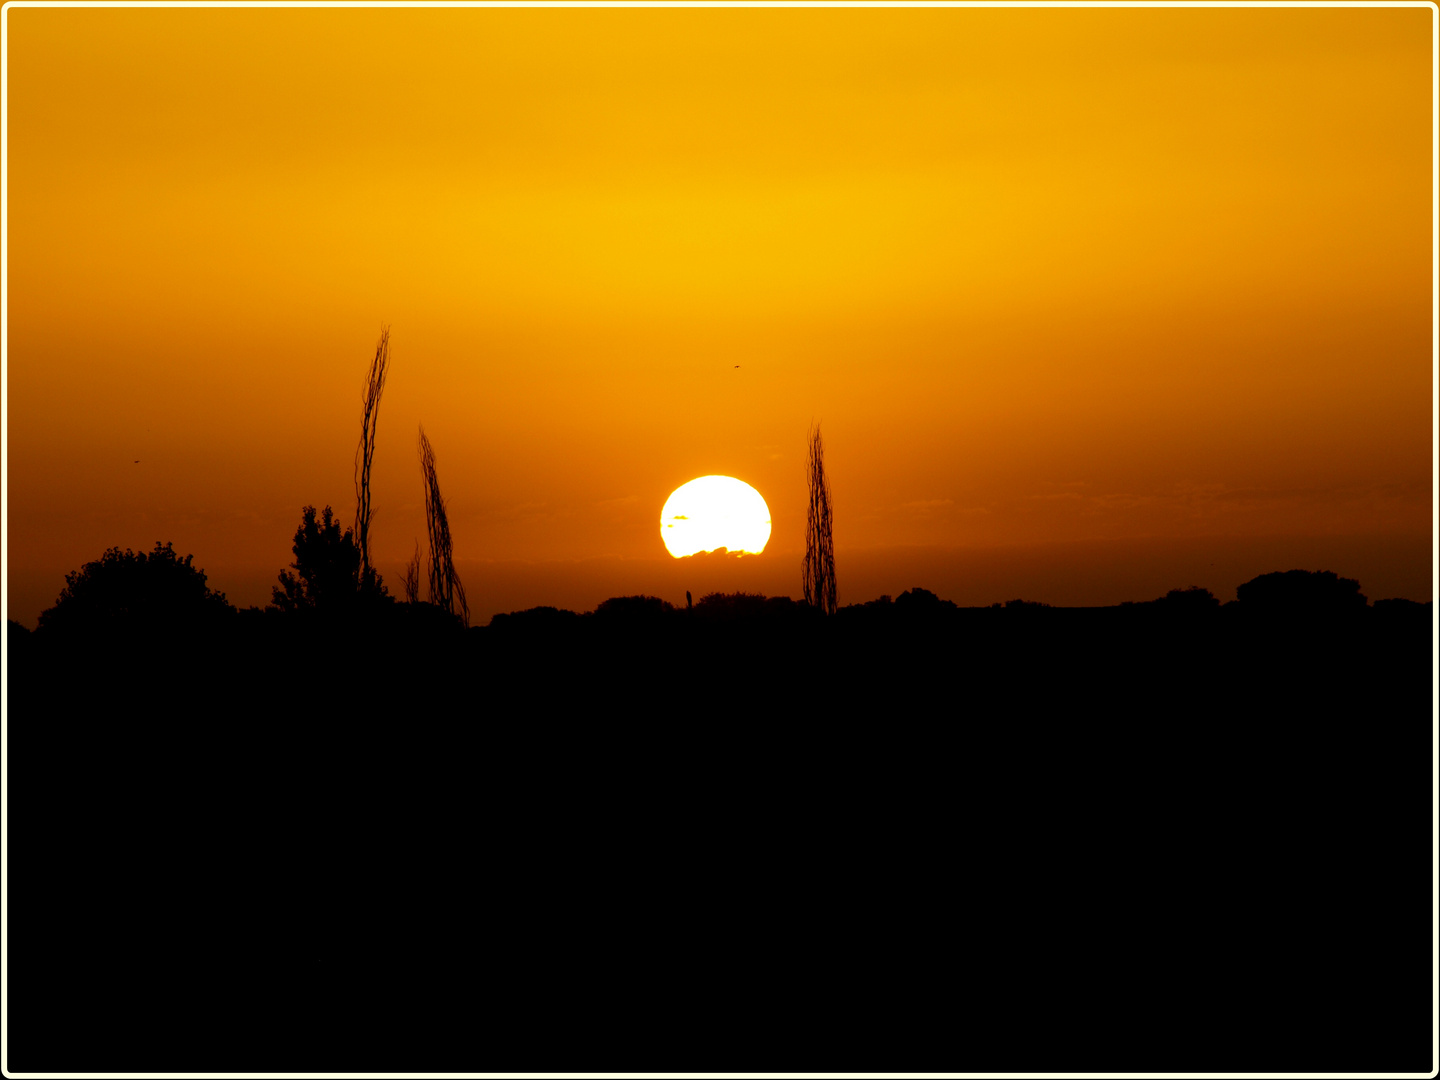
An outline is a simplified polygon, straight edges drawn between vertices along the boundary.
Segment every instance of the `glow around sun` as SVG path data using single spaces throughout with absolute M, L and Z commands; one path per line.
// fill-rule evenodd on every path
M 771 535 L 770 511 L 760 493 L 748 484 L 733 477 L 710 475 L 695 479 L 677 488 L 668 498 L 661 513 L 661 535 L 667 549 L 676 559 L 725 547 L 732 553 L 761 553 Z

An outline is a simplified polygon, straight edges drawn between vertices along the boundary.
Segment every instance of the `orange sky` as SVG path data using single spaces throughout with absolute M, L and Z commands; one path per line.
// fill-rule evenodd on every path
M 305 503 L 331 503 L 349 519 L 361 381 L 382 322 L 392 325 L 392 373 L 380 413 L 373 544 L 392 586 L 424 525 L 415 437 L 422 421 L 437 453 L 461 573 L 476 617 L 544 602 L 584 608 L 613 593 L 749 588 L 799 595 L 807 424 L 822 421 L 834 494 L 840 603 L 923 584 L 963 604 L 1025 597 L 1059 603 L 1115 603 L 1198 582 L 1228 600 L 1249 575 L 1296 566 L 1358 576 L 1369 595 L 1431 599 L 1431 9 L 54 10 L 8 8 L 8 615 L 31 625 L 74 568 L 107 548 L 174 540 L 237 604 L 265 603 Z M 660 543 L 658 511 L 677 485 L 710 472 L 739 476 L 766 496 L 775 525 L 766 553 L 729 566 L 674 564 Z

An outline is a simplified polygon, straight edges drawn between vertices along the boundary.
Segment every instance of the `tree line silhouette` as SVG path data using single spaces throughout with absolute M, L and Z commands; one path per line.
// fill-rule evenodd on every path
M 804 710 L 807 695 L 832 707 L 881 707 L 900 679 L 922 685 L 936 673 L 966 670 L 971 703 L 997 703 L 1019 686 L 1078 684 L 1124 661 L 1123 686 L 1163 697 L 1197 665 L 1209 664 L 1240 700 L 1255 701 L 1295 683 L 1295 672 L 1312 671 L 1320 687 L 1353 673 L 1348 690 L 1314 706 L 1326 710 L 1359 692 L 1364 671 L 1382 694 L 1428 633 L 1430 606 L 1395 598 L 1369 603 L 1358 581 L 1329 571 L 1281 570 L 1241 583 L 1228 603 L 1195 585 L 1150 600 L 1094 608 L 1058 608 L 1020 597 L 985 607 L 961 607 L 922 587 L 841 607 L 836 583 L 833 500 L 819 425 L 811 425 L 807 446 L 807 516 L 800 599 L 714 592 L 678 605 L 654 596 L 615 596 L 584 613 L 541 607 L 494 615 L 484 627 L 470 627 L 471 608 L 458 571 L 435 451 L 422 425 L 417 450 L 426 515 L 426 544 L 416 543 L 398 597 L 389 592 L 371 554 L 375 509 L 370 489 L 381 405 L 391 368 L 390 330 L 383 328 L 362 382 L 360 433 L 355 456 L 356 514 L 347 528 L 332 507 L 304 506 L 292 543 L 293 562 L 278 574 L 269 605 L 236 610 L 189 555 L 159 541 L 149 553 L 113 548 L 73 572 L 33 634 L 10 622 L 10 660 L 36 666 L 36 686 L 78 647 L 118 678 L 134 678 L 136 653 L 162 646 L 190 658 L 167 675 L 175 684 L 247 679 L 246 665 L 264 665 L 287 697 L 303 698 L 307 676 L 350 694 L 368 686 L 372 704 L 406 698 L 405 684 L 377 683 L 376 666 L 423 673 L 426 700 L 440 712 L 456 710 L 479 679 L 492 703 L 525 709 L 529 688 L 544 685 L 550 701 L 576 706 L 619 665 L 660 686 L 677 686 L 702 709 L 720 713 L 746 694 Z M 1183 711 L 1215 699 L 1198 689 L 1175 703 Z M 727 670 L 724 680 L 702 670 L 707 663 Z M 689 684 L 698 679 L 708 688 L 698 697 Z
M 330 514 L 309 508 L 271 610 L 236 611 L 168 544 L 144 554 L 113 549 L 74 574 L 34 635 L 11 628 L 8 674 L 12 923 L 28 929 L 10 948 L 12 1045 L 58 1071 L 566 1071 L 675 1072 L 698 1060 L 718 1071 L 1166 1071 L 1177 1058 L 1199 1072 L 1406 1072 L 1429 1052 L 1429 893 L 1409 880 L 1429 859 L 1431 605 L 1365 599 L 1353 580 L 1303 570 L 1258 576 L 1227 604 L 1200 588 L 1108 608 L 1060 608 L 1024 600 L 964 609 L 921 587 L 825 613 L 800 599 L 713 592 L 684 607 L 653 596 L 612 597 L 586 613 L 536 606 L 467 630 L 453 612 L 355 587 L 360 548 Z M 938 964 L 985 983 L 988 1001 L 1028 1002 L 1040 970 L 1063 1001 L 1039 1043 L 999 1003 L 986 1025 L 1012 1034 L 954 1045 L 949 1014 L 915 1026 L 937 1003 L 922 974 Z M 787 1038 L 748 1028 L 719 1040 L 705 1018 L 737 999 L 786 1017 Z M 1226 1007 L 1265 1015 L 1263 1030 L 1224 1027 L 1186 1038 L 1222 990 Z M 476 1008 L 495 1018 L 482 1041 L 451 1038 Z M 1090 994 L 1126 1015 L 1124 1036 L 1109 1036 Z M 843 1047 L 826 1037 L 837 1016 L 864 1007 Z M 174 1026 L 159 1040 L 139 1021 L 160 1007 Z M 128 995 L 82 990 L 123 971 Z M 624 1024 L 636 1001 L 645 1005 L 646 1038 Z M 576 1038 L 548 1039 L 558 1017 Z
M 388 593 L 352 529 L 343 529 L 331 508 L 305 507 L 293 541 L 294 562 L 280 573 L 269 607 L 238 612 L 221 592 L 213 590 L 192 555 L 178 556 L 171 543 L 159 543 L 148 553 L 113 547 L 69 575 L 55 605 L 40 614 L 37 631 L 44 637 L 144 634 L 171 630 L 191 634 L 221 627 L 236 615 L 324 616 L 327 623 L 382 618 L 400 603 Z M 1422 612 L 1431 606 L 1400 598 L 1369 602 L 1356 579 L 1298 569 L 1262 574 L 1238 586 L 1236 599 L 1224 604 L 1208 590 L 1194 585 L 1146 602 L 1124 602 L 1112 608 L 1055 609 L 1043 602 L 1015 599 L 981 608 L 963 608 L 921 587 L 842 607 L 834 606 L 833 577 L 819 574 L 821 602 L 747 593 L 711 593 L 680 607 L 656 596 L 614 596 L 586 614 L 544 606 L 492 617 L 488 628 L 498 631 L 570 618 L 605 626 L 743 621 L 756 623 L 812 621 L 831 608 L 839 626 L 858 626 L 877 620 L 934 619 L 996 612 L 1145 612 L 1198 619 L 1234 614 L 1298 619 L 1355 617 L 1365 613 Z M 449 617 L 457 631 L 468 624 L 468 605 L 454 565 L 442 498 L 433 476 L 433 455 L 426 456 L 429 493 L 434 499 L 430 595 L 439 601 L 418 600 L 419 552 L 409 568 L 405 590 L 409 606 L 430 608 Z M 28 630 L 12 621 L 11 632 L 26 635 Z
M 393 597 L 373 564 L 370 477 L 390 346 L 383 331 L 363 389 L 355 518 L 348 528 L 332 506 L 305 506 L 268 606 L 236 609 L 186 553 L 111 548 L 71 573 L 34 633 L 8 625 L 9 1068 L 37 1072 L 716 1072 L 1426 1072 L 1431 1044 L 1430 895 L 1432 604 L 1367 599 L 1356 579 L 1298 568 L 1251 578 L 1227 601 L 1193 585 L 1144 602 L 1074 609 L 1023 598 L 964 608 L 922 587 L 841 607 L 834 581 L 833 510 L 818 428 L 811 430 L 803 598 L 714 592 L 678 603 L 648 595 L 610 597 L 588 613 L 535 606 L 471 626 L 430 443 L 417 440 L 428 527 Z
M 281 572 L 267 609 L 246 609 L 245 616 L 276 615 L 322 622 L 332 630 L 345 623 L 464 628 L 470 625 L 469 603 L 455 563 L 452 538 L 433 447 L 421 424 L 417 445 L 427 525 L 426 559 L 418 542 L 402 579 L 403 603 L 390 594 L 370 555 L 374 512 L 371 485 L 381 403 L 390 368 L 390 328 L 383 327 L 361 387 L 361 430 L 355 456 L 356 507 L 352 527 L 343 528 L 332 507 L 305 506 L 292 542 L 293 562 Z M 819 424 L 808 432 L 806 470 L 808 493 L 801 599 L 713 593 L 679 608 L 657 597 L 615 597 L 600 604 L 589 621 L 603 627 L 730 623 L 783 624 L 828 616 L 847 629 L 919 619 L 932 626 L 961 609 L 921 587 L 842 608 L 838 604 L 833 535 L 834 511 Z M 37 630 L 41 638 L 165 633 L 191 635 L 223 627 L 226 616 L 238 614 L 193 563 L 193 555 L 177 556 L 171 543 L 158 543 L 150 553 L 113 548 L 69 575 L 55 605 L 41 614 Z M 1327 571 L 1292 570 L 1261 575 L 1237 587 L 1236 601 L 1222 606 L 1268 616 L 1327 617 L 1356 612 L 1369 606 L 1358 582 Z M 1194 585 L 1143 604 L 1123 603 L 1120 608 L 1201 617 L 1221 609 L 1219 598 Z M 576 613 L 539 608 L 494 616 L 488 630 L 534 634 L 539 626 L 560 630 Z M 1009 613 L 1041 611 L 1047 604 L 1017 599 L 991 606 Z M 1385 600 L 1375 606 L 1383 612 L 1416 605 L 1404 600 Z M 28 631 L 12 620 L 9 632 L 23 642 Z M 428 600 L 419 598 L 423 580 Z
M 55 605 L 40 614 L 37 630 L 43 637 L 117 635 L 174 630 L 188 634 L 214 629 L 240 614 L 222 593 L 209 588 L 206 572 L 194 565 L 194 555 L 178 556 L 171 543 L 157 543 L 150 553 L 114 548 L 69 574 Z M 980 608 L 963 608 L 918 586 L 899 595 L 833 608 L 840 625 L 858 625 L 876 619 L 934 618 L 992 612 L 1152 612 L 1199 618 L 1231 612 L 1298 619 L 1355 616 L 1363 612 L 1421 611 L 1431 606 L 1403 599 L 1385 599 L 1370 605 L 1358 582 L 1327 571 L 1294 570 L 1263 574 L 1237 587 L 1237 599 L 1226 604 L 1199 586 L 1172 590 L 1155 600 L 1103 608 L 1054 609 L 1047 603 L 1017 599 Z M 249 608 L 242 614 L 316 615 L 330 622 L 382 617 L 399 603 L 385 589 L 379 573 L 365 566 L 365 554 L 352 529 L 343 529 L 331 508 L 306 507 L 293 541 L 294 561 L 281 573 L 268 609 Z M 556 617 L 586 620 L 605 626 L 707 621 L 790 622 L 824 616 L 826 606 L 782 596 L 714 592 L 681 607 L 655 596 L 620 596 L 604 601 L 590 614 L 544 607 L 493 616 L 489 628 L 499 631 Z M 406 591 L 410 606 L 431 607 L 452 618 L 456 631 L 468 624 L 468 606 L 452 562 L 449 537 L 437 484 L 433 489 L 437 505 L 429 587 L 439 602 L 426 604 L 418 599 L 418 556 L 412 563 Z M 12 620 L 11 632 L 29 633 Z

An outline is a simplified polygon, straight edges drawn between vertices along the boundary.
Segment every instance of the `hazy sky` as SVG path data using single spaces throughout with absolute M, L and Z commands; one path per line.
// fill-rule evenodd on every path
M 65 573 L 108 548 L 174 540 L 237 604 L 266 602 L 306 502 L 352 514 L 360 386 L 382 324 L 392 326 L 392 369 L 379 420 L 373 545 L 392 588 L 424 527 L 415 430 L 423 421 L 437 456 L 460 568 L 476 616 L 549 602 L 583 609 L 614 593 L 746 588 L 799 596 L 807 426 L 821 421 L 834 493 L 840 603 L 923 584 L 959 602 L 1115 603 L 1197 583 L 1228 599 L 1249 575 L 1296 566 L 1358 576 L 1369 595 L 1431 599 L 1431 13 L 1430 9 L 9 10 L 8 615 L 28 623 L 56 598 Z M 712 472 L 743 478 L 768 500 L 775 528 L 765 554 L 676 564 L 660 542 L 659 510 L 674 487 Z

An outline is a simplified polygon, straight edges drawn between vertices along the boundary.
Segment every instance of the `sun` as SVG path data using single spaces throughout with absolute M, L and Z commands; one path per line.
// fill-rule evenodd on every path
M 770 512 L 763 498 L 756 489 L 736 478 L 709 474 L 678 487 L 668 498 L 661 512 L 661 535 L 667 549 L 676 559 L 725 547 L 731 552 L 757 554 L 762 552 L 771 534 Z

